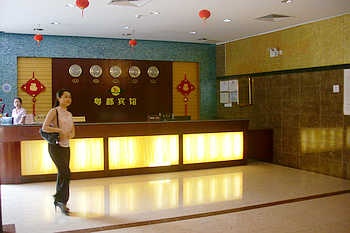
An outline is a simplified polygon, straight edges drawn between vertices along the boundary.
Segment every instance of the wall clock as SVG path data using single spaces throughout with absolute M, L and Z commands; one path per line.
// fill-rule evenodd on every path
M 92 77 L 93 76 L 95 78 L 97 78 L 101 76 L 102 74 L 102 70 L 101 66 L 98 65 L 94 65 L 90 67 L 90 71 L 89 71 Z
M 131 66 L 129 69 L 129 74 L 132 78 L 136 78 L 140 76 L 141 72 L 140 68 L 136 66 Z
M 69 72 L 70 76 L 71 76 L 75 78 L 79 77 L 82 73 L 82 69 L 81 66 L 77 65 L 78 64 L 74 64 L 69 67 Z

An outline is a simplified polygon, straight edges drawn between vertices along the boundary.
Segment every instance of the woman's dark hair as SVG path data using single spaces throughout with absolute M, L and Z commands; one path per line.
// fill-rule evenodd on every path
M 56 93 L 56 101 L 54 107 L 60 106 L 59 105 L 58 97 L 59 98 L 61 98 L 64 92 L 67 92 L 71 94 L 71 91 L 68 89 L 59 89 Z
M 16 99 L 19 100 L 19 101 L 22 105 L 22 99 L 19 97 L 15 97 L 14 100 Z

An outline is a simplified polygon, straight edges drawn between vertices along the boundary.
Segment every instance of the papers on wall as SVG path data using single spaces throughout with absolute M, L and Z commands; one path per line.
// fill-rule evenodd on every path
M 237 103 L 239 102 L 238 93 L 238 81 L 237 79 L 233 79 L 231 80 L 226 80 L 220 81 L 220 103 L 224 104 L 224 107 L 232 107 L 232 103 Z

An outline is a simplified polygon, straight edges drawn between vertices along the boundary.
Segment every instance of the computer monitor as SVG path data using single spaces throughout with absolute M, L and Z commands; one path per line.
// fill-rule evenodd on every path
M 0 120 L 0 124 L 3 125 L 13 125 L 13 117 L 1 117 Z

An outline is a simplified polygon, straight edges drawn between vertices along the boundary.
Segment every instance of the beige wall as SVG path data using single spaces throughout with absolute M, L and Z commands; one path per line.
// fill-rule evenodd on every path
M 217 64 L 227 63 L 225 69 L 218 69 L 226 73 L 220 73 L 216 76 L 224 76 L 242 74 L 257 73 L 273 71 L 286 70 L 342 64 L 350 62 L 350 46 L 348 46 L 350 41 L 350 14 L 345 15 L 291 28 L 275 32 L 235 41 L 225 44 L 226 60 L 222 60 L 221 51 Z M 269 55 L 269 48 L 278 48 L 283 51 L 283 55 L 271 58 Z

